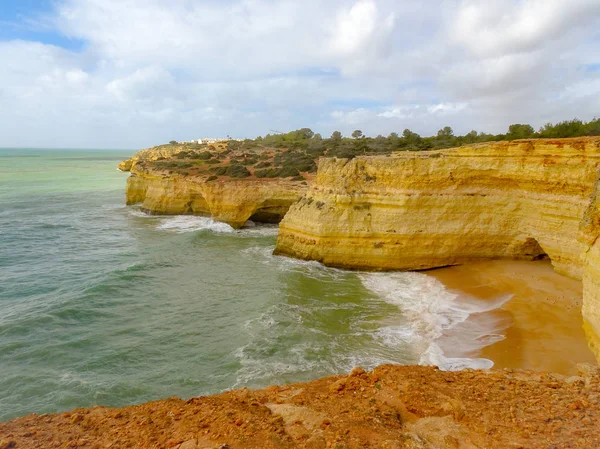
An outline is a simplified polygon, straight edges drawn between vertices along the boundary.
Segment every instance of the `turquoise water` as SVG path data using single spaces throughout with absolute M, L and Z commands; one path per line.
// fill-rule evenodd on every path
M 384 362 L 413 363 L 442 362 L 434 344 L 441 328 L 451 327 L 475 309 L 457 309 L 455 298 L 431 277 L 417 273 L 379 274 L 351 273 L 271 255 L 278 228 L 271 226 L 256 226 L 237 231 L 203 217 L 149 217 L 124 204 L 125 173 L 116 171 L 117 162 L 132 155 L 125 151 L 59 150 L 4 150 L 0 150 L 0 421 L 31 413 L 47 413 L 94 405 L 120 406 L 173 396 L 187 398 L 243 386 L 256 387 L 309 379 L 347 371 L 359 364 L 368 368 Z M 474 362 L 470 359 L 443 359 L 451 365 Z

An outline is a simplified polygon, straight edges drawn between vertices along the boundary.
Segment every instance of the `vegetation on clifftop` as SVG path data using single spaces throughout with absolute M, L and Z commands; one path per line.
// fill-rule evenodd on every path
M 600 135 L 600 119 L 594 119 L 589 122 L 583 122 L 579 118 L 554 124 L 548 123 L 537 131 L 529 124 L 511 124 L 505 134 L 493 134 L 478 132 L 474 130 L 464 135 L 455 135 L 451 127 L 447 126 L 439 130 L 434 136 L 423 137 L 407 128 L 400 134 L 394 132 L 387 136 L 367 137 L 358 129 L 351 133 L 351 137 L 344 137 L 341 132 L 335 130 L 329 138 L 324 138 L 319 134 L 315 134 L 310 128 L 304 128 L 284 134 L 271 134 L 253 139 L 247 139 L 241 142 L 234 141 L 229 143 L 229 148 L 243 150 L 263 147 L 282 148 L 297 150 L 314 158 L 322 155 L 342 157 L 351 157 L 361 154 L 386 154 L 397 151 L 418 151 L 456 147 L 468 144 L 492 141 L 513 140 L 531 138 L 562 138 Z
M 317 159 L 322 156 L 345 158 L 352 158 L 358 155 L 385 155 L 400 151 L 424 151 L 455 147 L 475 143 L 532 138 L 562 138 L 600 135 L 600 118 L 585 122 L 575 119 L 554 124 L 548 123 L 537 131 L 529 124 L 511 124 L 506 133 L 495 135 L 473 131 L 463 135 L 455 135 L 451 127 L 447 126 L 439 130 L 434 136 L 424 137 L 406 128 L 401 134 L 392 133 L 388 136 L 367 137 L 358 129 L 351 133 L 351 137 L 344 137 L 341 132 L 335 130 L 329 138 L 324 138 L 307 127 L 286 133 L 272 134 L 242 141 L 230 141 L 217 143 L 213 145 L 171 142 L 154 148 L 159 149 L 167 147 L 175 151 L 171 157 L 160 157 L 154 161 L 139 161 L 140 168 L 151 168 L 173 174 L 205 176 L 212 181 L 220 177 L 237 178 L 290 178 L 296 181 L 303 181 L 317 170 Z

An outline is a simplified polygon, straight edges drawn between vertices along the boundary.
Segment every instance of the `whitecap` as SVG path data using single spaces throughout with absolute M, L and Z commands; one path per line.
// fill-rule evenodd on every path
M 184 233 L 207 230 L 219 233 L 232 233 L 236 231 L 228 224 L 214 221 L 212 218 L 200 216 L 169 216 L 171 217 L 161 219 L 160 223 L 157 227 L 158 230 L 169 231 L 180 233 Z
M 129 208 L 128 210 L 130 215 L 135 217 L 142 218 L 152 218 L 156 219 L 156 216 L 154 216 L 147 214 L 143 212 L 139 209 L 135 208 Z
M 419 358 L 419 363 L 425 365 L 434 365 L 446 370 L 457 370 L 467 368 L 480 369 L 493 367 L 493 362 L 488 359 L 473 357 L 480 349 L 504 338 L 501 332 L 508 325 L 501 320 L 484 314 L 499 308 L 510 299 L 511 295 L 502 296 L 493 300 L 481 300 L 447 290 L 441 282 L 430 276 L 420 273 L 363 273 L 358 276 L 366 288 L 384 301 L 399 307 L 403 314 L 404 322 L 391 326 L 381 327 L 374 334 L 388 346 L 410 346 Z M 446 354 L 449 340 L 453 343 L 452 356 Z M 444 342 L 444 337 L 450 337 L 448 341 Z

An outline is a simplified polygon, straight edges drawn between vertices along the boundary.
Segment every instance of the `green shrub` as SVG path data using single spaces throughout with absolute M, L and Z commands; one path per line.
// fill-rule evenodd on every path
M 297 168 L 289 166 L 288 166 L 280 168 L 277 172 L 277 177 L 285 178 L 288 177 L 294 177 L 299 175 L 299 171 Z
M 312 172 L 316 170 L 316 164 L 313 158 L 305 153 L 297 151 L 290 151 L 286 152 L 281 152 L 275 155 L 274 161 L 274 165 L 283 167 L 296 169 L 299 172 Z
M 356 152 L 354 148 L 344 147 L 340 147 L 338 148 L 329 150 L 327 154 L 328 157 L 332 157 L 343 158 L 351 159 L 355 157 L 356 156 Z
M 244 178 L 250 176 L 250 172 L 244 166 L 237 164 L 233 164 L 229 166 L 214 167 L 210 170 L 214 175 L 221 176 L 229 176 L 235 178 Z
M 226 175 L 228 167 L 224 166 L 221 166 L 217 167 L 212 167 L 210 171 L 214 173 L 214 174 L 218 176 L 222 176 Z
M 269 161 L 262 161 L 264 162 L 260 162 L 254 166 L 258 169 L 263 168 L 267 168 L 272 167 L 272 163 Z
M 277 177 L 277 170 L 273 168 L 268 168 L 270 169 L 266 169 L 256 170 L 254 173 L 257 178 L 273 178 Z
M 205 160 L 211 159 L 213 155 L 212 153 L 208 151 L 203 151 L 205 152 L 197 153 L 196 153 L 190 156 L 191 157 L 196 159 Z

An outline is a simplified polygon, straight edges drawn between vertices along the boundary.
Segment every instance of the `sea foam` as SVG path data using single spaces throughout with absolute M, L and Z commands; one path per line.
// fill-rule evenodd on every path
M 162 219 L 160 223 L 156 228 L 160 230 L 169 231 L 180 233 L 192 232 L 206 230 L 219 233 L 232 233 L 236 231 L 228 224 L 214 221 L 212 218 L 200 216 L 174 216 Z
M 501 332 L 507 325 L 506 321 L 494 318 L 488 313 L 499 308 L 510 299 L 510 295 L 483 301 L 447 290 L 441 282 L 430 276 L 420 273 L 364 273 L 359 275 L 364 286 L 378 297 L 391 304 L 398 306 L 402 312 L 405 322 L 380 328 L 375 333 L 389 345 L 410 345 L 419 355 L 419 363 L 425 365 L 434 365 L 446 370 L 458 370 L 466 368 L 481 369 L 492 368 L 493 361 L 483 358 L 473 357 L 480 349 L 504 338 Z M 446 354 L 448 346 L 452 342 L 452 357 Z

